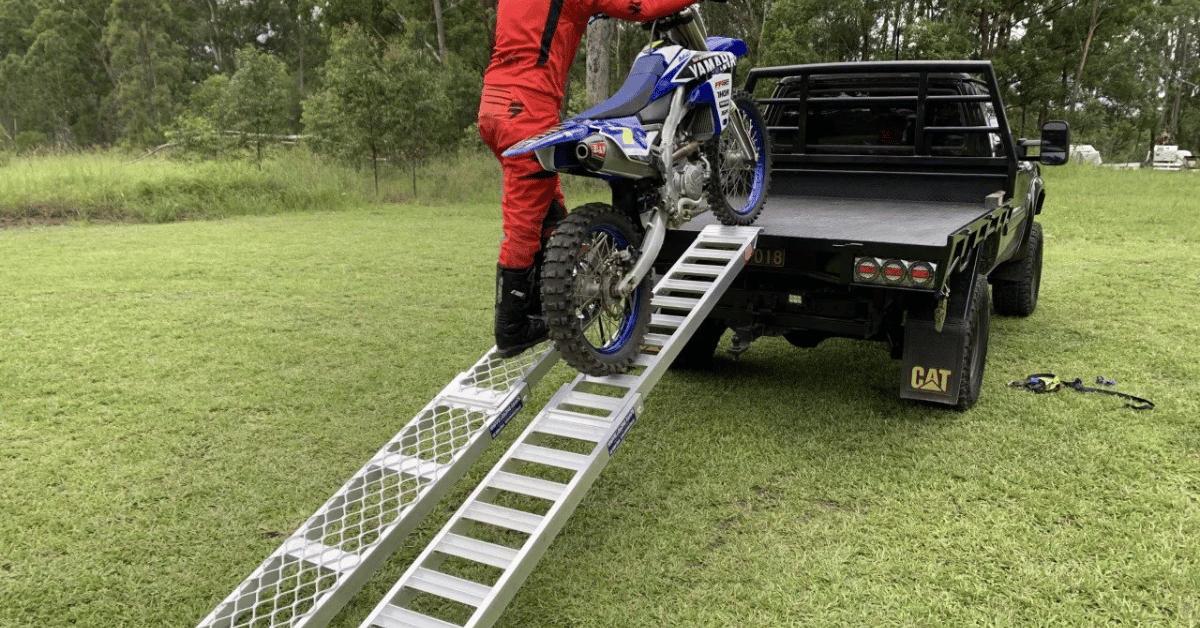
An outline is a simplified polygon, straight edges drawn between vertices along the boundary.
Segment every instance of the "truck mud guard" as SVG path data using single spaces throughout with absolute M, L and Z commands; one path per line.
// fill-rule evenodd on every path
M 978 381 L 980 373 L 968 373 L 974 365 L 981 371 L 984 364 L 968 359 L 970 352 L 981 349 L 976 345 L 981 342 L 986 353 L 988 311 L 977 314 L 984 317 L 982 333 L 970 338 L 973 324 L 971 305 L 981 298 L 977 291 L 983 290 L 984 305 L 990 307 L 986 299 L 987 283 L 977 281 L 981 259 L 982 247 L 976 247 L 964 269 L 953 276 L 948 283 L 949 296 L 928 307 L 909 311 L 905 326 L 900 395 L 903 398 L 956 406 L 964 409 L 973 403 L 974 398 L 965 403 L 960 397 L 963 390 L 962 377 L 973 377 Z M 968 394 L 977 398 L 978 390 L 968 386 Z

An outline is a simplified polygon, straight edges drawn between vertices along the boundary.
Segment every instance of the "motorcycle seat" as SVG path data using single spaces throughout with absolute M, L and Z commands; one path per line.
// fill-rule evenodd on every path
M 636 115 L 643 110 L 651 103 L 655 85 L 665 72 L 666 64 L 664 59 L 657 55 L 647 55 L 636 60 L 621 88 L 613 96 L 596 106 L 575 116 L 574 119 L 589 119 L 593 120 L 623 118 Z

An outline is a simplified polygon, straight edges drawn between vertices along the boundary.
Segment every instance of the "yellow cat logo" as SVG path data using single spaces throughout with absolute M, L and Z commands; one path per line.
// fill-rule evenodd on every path
M 941 393 L 946 393 L 948 388 L 949 379 L 952 371 L 945 369 L 929 369 L 919 366 L 914 366 L 911 373 L 910 384 L 912 389 Z

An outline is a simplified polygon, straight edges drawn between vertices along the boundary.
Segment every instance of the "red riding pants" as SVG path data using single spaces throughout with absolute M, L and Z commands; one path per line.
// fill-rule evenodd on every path
M 500 161 L 503 174 L 503 193 L 502 204 L 504 236 L 500 247 L 499 262 L 501 266 L 517 269 L 530 267 L 541 245 L 543 221 L 554 201 L 566 208 L 558 174 L 543 170 L 532 153 L 504 158 L 501 153 L 518 142 L 552 127 L 560 122 L 558 104 L 550 98 L 535 91 L 512 87 L 484 86 L 477 120 L 480 136 Z

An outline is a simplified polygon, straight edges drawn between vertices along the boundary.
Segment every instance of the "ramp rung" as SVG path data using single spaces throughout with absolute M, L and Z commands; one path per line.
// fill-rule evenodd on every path
M 422 567 L 418 567 L 413 573 L 406 584 L 410 588 L 474 607 L 480 606 L 491 591 L 491 587 Z
M 488 486 L 512 493 L 517 493 L 556 502 L 566 489 L 568 485 L 539 478 L 535 478 L 506 471 L 497 471 Z
M 696 275 L 716 277 L 721 275 L 725 270 L 725 265 L 711 264 L 701 264 L 681 263 L 671 268 L 671 275 Z
M 381 609 L 370 625 L 382 628 L 462 628 L 459 626 L 403 608 L 389 604 Z
M 634 358 L 633 365 L 641 367 L 648 368 L 657 363 L 658 359 L 658 355 L 649 353 L 640 353 Z
M 668 291 L 672 291 L 694 293 L 698 293 L 702 294 L 712 287 L 712 282 L 695 281 L 691 280 L 663 279 L 655 287 L 655 292 Z
M 285 547 L 285 554 L 290 557 L 331 571 L 342 572 L 353 570 L 357 566 L 361 559 L 359 555 L 301 537 L 297 537 L 288 541 Z
M 520 460 L 575 471 L 583 469 L 589 463 L 589 458 L 581 454 L 522 443 L 513 453 L 513 457 Z
M 543 520 L 542 516 L 484 502 L 474 501 L 461 513 L 464 518 L 483 523 L 493 525 L 527 534 L 533 534 Z
M 583 415 L 586 419 L 575 418 L 561 411 L 552 414 L 548 413 L 541 420 L 536 422 L 534 429 L 541 433 L 577 439 L 597 443 L 604 439 L 610 425 L 608 422 Z
M 673 335 L 667 334 L 663 334 L 647 333 L 643 340 L 643 344 L 654 347 L 664 347 L 673 337 Z
M 709 260 L 726 262 L 734 258 L 738 253 L 738 251 L 722 249 L 693 249 L 685 253 L 684 257 L 689 260 Z
M 435 548 L 436 551 L 446 554 L 485 564 L 502 569 L 506 569 L 518 554 L 517 550 L 488 542 L 448 532 Z
M 606 428 L 611 424 L 609 418 L 557 408 L 551 408 L 546 410 L 546 417 L 550 417 L 560 419 L 564 419 L 572 422 L 576 422 L 591 426 Z
M 641 381 L 639 376 L 622 374 L 597 377 L 591 376 L 584 376 L 583 381 L 621 388 L 630 389 L 636 387 Z
M 745 242 L 744 238 L 738 235 L 729 234 L 728 235 L 707 231 L 702 233 L 696 240 L 702 245 L 707 245 L 718 244 L 736 246 L 742 246 Z
M 691 310 L 695 308 L 700 301 L 699 299 L 680 297 L 670 297 L 654 295 L 651 300 L 651 305 L 654 307 L 687 310 Z
M 651 316 L 650 326 L 655 327 L 662 327 L 676 329 L 682 325 L 687 318 L 683 316 L 672 315 L 657 313 L 653 313 Z
M 614 412 L 619 409 L 624 405 L 623 399 L 618 397 L 612 397 L 577 391 L 572 391 L 562 399 L 560 404 L 570 405 L 594 409 L 611 412 Z

